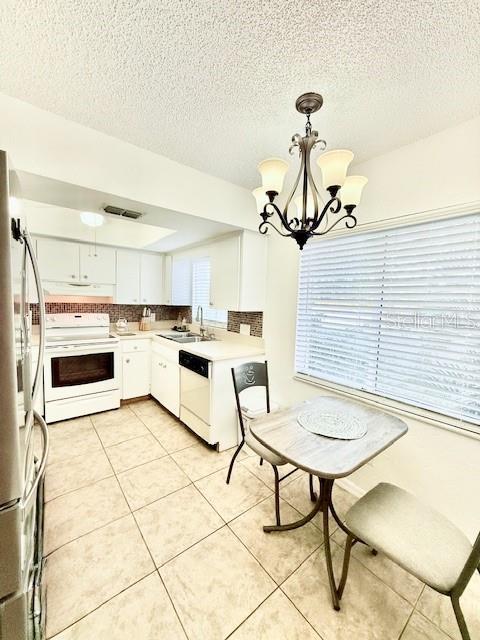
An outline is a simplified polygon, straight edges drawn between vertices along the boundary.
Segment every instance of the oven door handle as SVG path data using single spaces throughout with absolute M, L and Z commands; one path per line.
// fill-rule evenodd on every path
M 45 472 L 49 449 L 49 429 L 43 417 L 33 408 L 33 414 L 40 427 L 42 434 L 43 450 L 36 476 L 30 488 L 22 500 L 23 505 L 27 505 L 37 490 L 39 483 Z
M 77 345 L 73 345 L 59 348 L 54 345 L 47 346 L 46 353 L 51 357 L 59 357 L 59 356 L 72 354 L 80 352 L 85 352 L 85 356 L 96 352 L 103 353 L 107 351 L 117 352 L 119 347 L 118 343 L 111 344 L 111 342 L 106 342 L 104 343 L 87 344 Z

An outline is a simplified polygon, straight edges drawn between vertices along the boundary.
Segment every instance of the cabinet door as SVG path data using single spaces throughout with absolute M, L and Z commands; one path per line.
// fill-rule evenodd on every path
M 163 401 L 161 400 L 162 404 L 173 414 L 178 417 L 180 412 L 180 400 L 179 396 L 180 392 L 180 368 L 178 364 L 166 360 L 165 363 L 162 394 Z
M 152 356 L 151 383 L 151 394 L 166 408 L 175 416 L 179 417 L 179 391 L 180 369 L 178 364 L 169 361 L 154 352 Z
M 210 251 L 211 277 L 210 284 L 210 306 L 216 309 L 231 310 L 237 310 L 239 303 L 239 257 L 240 241 L 238 235 L 218 242 L 212 243 Z
M 191 260 L 188 258 L 176 258 L 174 257 L 172 261 L 172 283 L 171 288 L 172 292 L 171 301 L 171 305 L 191 305 L 192 299 L 192 283 Z
M 122 355 L 122 399 L 128 399 L 148 395 L 150 391 L 150 379 L 149 352 L 140 352 L 138 353 L 130 353 Z
M 266 294 L 267 262 L 267 237 L 257 232 L 243 231 L 241 239 L 240 278 L 240 290 L 239 311 L 264 311 Z
M 160 401 L 161 390 L 162 384 L 162 365 L 163 361 L 161 357 L 157 353 L 153 352 L 151 360 L 151 390 L 150 392 L 153 397 L 159 401 Z
M 141 303 L 155 305 L 163 304 L 163 256 L 154 254 L 141 254 L 140 261 L 140 295 Z
M 140 304 L 140 255 L 134 252 L 128 251 L 117 250 L 116 255 L 117 278 L 116 285 L 116 304 Z
M 42 280 L 62 282 L 79 282 L 79 247 L 77 244 L 43 238 L 37 238 L 37 253 L 39 268 Z
M 107 247 L 95 247 L 92 245 L 80 245 L 80 280 L 83 282 L 103 284 L 115 284 L 116 280 L 115 257 L 115 250 Z

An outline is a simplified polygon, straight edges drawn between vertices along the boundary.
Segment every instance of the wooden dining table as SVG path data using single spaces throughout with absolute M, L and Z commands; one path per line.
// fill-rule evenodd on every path
M 323 514 L 322 520 L 326 565 L 334 609 L 339 610 L 339 594 L 334 575 L 329 534 L 329 512 L 340 528 L 348 535 L 349 531 L 336 512 L 332 499 L 332 491 L 335 480 L 347 477 L 389 447 L 397 440 L 408 432 L 408 428 L 404 421 L 397 417 L 365 404 L 347 399 L 328 396 L 323 396 L 259 417 L 250 423 L 250 432 L 260 443 L 297 468 L 319 478 L 320 489 L 314 507 L 309 514 L 297 521 L 281 525 L 267 525 L 263 527 L 266 533 L 288 531 L 302 526 L 311 520 L 321 510 Z M 366 428 L 366 433 L 362 437 L 350 440 L 328 437 L 314 433 L 301 426 L 298 419 L 301 414 L 312 411 L 318 414 L 320 421 L 322 413 L 330 419 L 333 415 L 339 422 L 352 420 Z

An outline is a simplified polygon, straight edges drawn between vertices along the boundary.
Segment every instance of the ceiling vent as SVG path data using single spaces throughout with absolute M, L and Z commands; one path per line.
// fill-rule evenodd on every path
M 132 210 L 129 210 L 118 207 L 106 205 L 103 210 L 107 213 L 130 219 L 136 219 L 140 218 L 143 214 Z

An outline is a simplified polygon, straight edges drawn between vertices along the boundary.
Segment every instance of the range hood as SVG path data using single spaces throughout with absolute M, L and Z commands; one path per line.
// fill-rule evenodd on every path
M 61 300 L 52 300 L 52 298 L 64 297 L 73 298 L 94 298 L 94 302 L 99 298 L 106 298 L 108 302 L 113 302 L 115 291 L 115 286 L 110 284 L 78 283 L 72 283 L 48 281 L 44 281 L 43 284 L 44 291 L 47 301 L 53 302 Z M 74 302 L 74 299 L 69 301 Z

